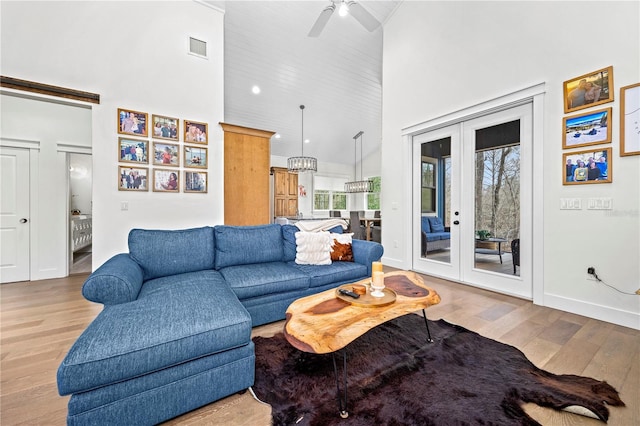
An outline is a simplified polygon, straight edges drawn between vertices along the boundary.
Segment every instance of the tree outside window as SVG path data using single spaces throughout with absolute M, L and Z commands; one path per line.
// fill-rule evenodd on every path
M 380 175 L 375 177 L 368 178 L 373 182 L 373 192 L 366 194 L 367 210 L 380 210 L 380 201 L 381 179 Z
M 330 191 L 324 190 L 314 190 L 314 210 L 329 210 L 330 208 L 329 204 L 330 196 Z
M 332 198 L 331 196 L 332 203 L 331 210 L 346 210 L 347 208 L 347 197 L 346 193 L 342 192 L 332 192 Z

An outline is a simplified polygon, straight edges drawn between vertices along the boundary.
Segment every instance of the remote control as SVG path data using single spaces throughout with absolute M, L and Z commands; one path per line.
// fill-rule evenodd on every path
M 353 298 L 356 299 L 360 297 L 360 295 L 348 290 L 344 289 L 339 289 L 339 293 Z

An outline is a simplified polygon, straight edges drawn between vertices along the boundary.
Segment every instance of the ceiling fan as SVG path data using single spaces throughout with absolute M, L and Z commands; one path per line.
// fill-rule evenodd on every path
M 340 0 L 339 13 L 341 17 L 350 14 L 362 25 L 369 31 L 371 32 L 380 26 L 380 22 L 360 4 L 353 1 Z M 318 37 L 322 32 L 336 8 L 336 2 L 331 0 L 331 5 L 328 6 L 323 10 L 311 29 L 308 35 L 310 37 Z

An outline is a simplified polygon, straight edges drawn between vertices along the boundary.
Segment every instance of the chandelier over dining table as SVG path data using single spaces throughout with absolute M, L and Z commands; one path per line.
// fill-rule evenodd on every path
M 353 137 L 354 141 L 354 178 L 357 178 L 357 143 L 359 138 L 361 147 L 360 152 L 360 180 L 345 183 L 344 189 L 346 193 L 362 193 L 373 192 L 373 181 L 366 179 L 362 179 L 362 136 L 364 132 L 360 131 Z

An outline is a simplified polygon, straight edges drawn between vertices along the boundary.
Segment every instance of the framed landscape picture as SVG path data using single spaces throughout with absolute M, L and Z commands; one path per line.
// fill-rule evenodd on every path
M 632 85 L 626 86 L 621 88 L 621 104 L 620 121 L 621 125 L 620 132 L 620 156 L 640 155 L 640 82 Z
M 143 163 L 148 164 L 148 148 L 149 142 L 145 140 L 139 140 L 121 137 L 118 140 L 118 161 L 120 162 Z
M 141 136 L 148 136 L 148 131 L 147 127 L 148 121 L 148 114 L 143 112 L 136 111 L 118 108 L 118 133 Z
M 203 168 L 207 168 L 208 164 L 208 159 L 207 148 L 201 147 L 188 146 L 184 146 L 184 167 Z
M 154 138 L 167 139 L 177 141 L 179 140 L 179 120 L 175 118 L 168 117 L 152 114 L 153 136 Z
M 153 191 L 158 192 L 179 192 L 179 173 L 177 170 L 173 170 L 153 169 Z
M 148 191 L 148 169 L 146 168 L 119 166 L 118 181 L 118 189 L 122 191 Z
M 154 142 L 153 145 L 154 149 L 153 164 L 158 165 L 175 167 L 179 167 L 179 157 L 180 153 L 179 149 L 179 145 L 158 142 Z
M 195 171 L 185 171 L 184 176 L 184 192 L 189 193 L 207 193 L 207 172 Z
M 608 148 L 595 150 L 589 150 L 567 153 L 563 154 L 563 185 L 605 183 L 612 183 L 612 148 Z
M 563 83 L 564 105 L 564 112 L 567 113 L 609 102 L 614 101 L 613 71 L 613 67 L 611 66 L 574 78 Z
M 184 131 L 185 133 L 184 138 L 184 142 L 208 144 L 208 127 L 207 123 L 184 120 Z
M 611 142 L 612 138 L 611 119 L 612 108 L 610 108 L 580 114 L 563 118 L 563 149 L 572 148 L 591 145 L 607 143 Z

